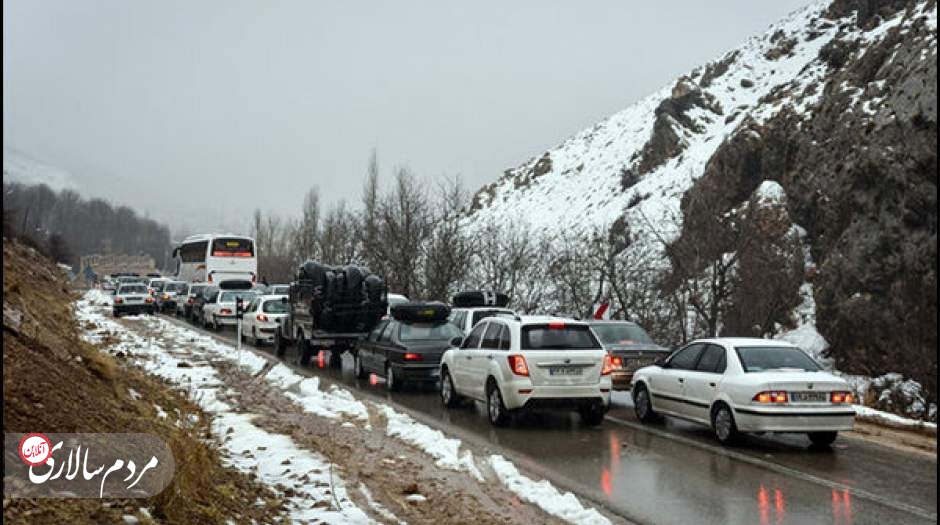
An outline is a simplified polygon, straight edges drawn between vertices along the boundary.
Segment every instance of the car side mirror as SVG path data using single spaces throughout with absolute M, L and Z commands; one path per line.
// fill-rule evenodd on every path
M 458 347 L 458 348 L 462 345 L 463 341 L 463 338 L 458 336 L 459 337 L 454 337 L 450 342 L 452 347 Z
M 653 364 L 662 368 L 670 368 L 669 363 L 666 359 L 662 358 L 658 359 Z

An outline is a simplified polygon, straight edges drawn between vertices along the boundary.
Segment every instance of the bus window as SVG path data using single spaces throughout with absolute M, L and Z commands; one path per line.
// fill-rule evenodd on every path
M 213 241 L 211 255 L 214 257 L 254 257 L 252 241 L 250 239 L 238 238 L 218 238 Z
M 180 257 L 183 263 L 190 263 L 205 262 L 208 243 L 207 241 L 202 241 L 185 244 L 180 248 Z

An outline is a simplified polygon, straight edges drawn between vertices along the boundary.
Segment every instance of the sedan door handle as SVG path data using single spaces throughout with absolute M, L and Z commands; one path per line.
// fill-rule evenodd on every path
M 718 385 L 714 382 L 710 382 L 709 385 L 711 387 L 715 387 Z
M 678 382 L 680 383 L 684 383 L 684 379 L 682 378 L 677 378 Z

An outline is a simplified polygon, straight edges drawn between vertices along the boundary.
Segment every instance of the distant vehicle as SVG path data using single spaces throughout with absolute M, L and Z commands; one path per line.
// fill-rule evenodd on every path
M 189 284 L 181 281 L 170 281 L 165 283 L 161 292 L 155 294 L 156 306 L 158 311 L 162 313 L 175 312 L 177 308 L 177 303 L 180 297 L 184 297 L 188 291 Z
M 213 285 L 209 285 L 201 289 L 193 298 L 190 321 L 195 324 L 206 326 L 206 322 L 203 316 L 205 305 L 209 304 L 215 300 L 219 293 L 219 288 Z
M 177 314 L 187 319 L 192 320 L 193 312 L 193 305 L 195 302 L 197 296 L 206 288 L 212 286 L 207 283 L 195 283 L 190 285 L 184 298 L 181 294 L 180 300 L 177 301 Z
M 456 407 L 464 398 L 486 402 L 488 419 L 495 426 L 505 425 L 516 410 L 576 410 L 587 425 L 600 425 L 609 407 L 611 384 L 611 358 L 586 323 L 549 317 L 528 317 L 522 320 L 499 317 L 492 317 L 483 320 L 472 329 L 459 347 L 445 352 L 441 364 L 441 398 L 446 407 Z
M 828 446 L 835 440 L 839 431 L 852 430 L 854 423 L 853 395 L 846 381 L 823 371 L 813 359 L 796 346 L 778 340 L 718 338 L 697 340 L 678 350 L 660 364 L 642 368 L 635 373 L 633 380 L 633 396 L 636 415 L 644 423 L 656 422 L 663 414 L 709 425 L 720 444 L 734 443 L 742 433 L 757 432 L 806 433 L 815 446 Z
M 587 323 L 592 329 L 604 347 L 612 356 L 613 371 L 611 377 L 614 390 L 629 390 L 634 373 L 638 369 L 650 365 L 659 360 L 667 357 L 671 353 L 670 349 L 656 344 L 643 328 L 634 322 L 614 320 L 588 320 Z
M 226 326 L 237 326 L 236 301 L 244 301 L 245 307 L 258 295 L 251 288 L 251 283 L 247 281 L 231 281 L 220 282 L 218 292 L 211 301 L 207 301 L 203 306 L 201 316 L 203 326 L 217 331 Z M 245 286 L 232 286 L 236 283 L 245 283 Z
M 132 283 L 136 283 L 147 284 L 149 280 L 143 277 L 132 275 L 121 275 L 117 277 L 117 284 L 119 285 Z
M 229 234 L 203 234 L 187 237 L 172 253 L 177 265 L 176 279 L 188 282 L 205 282 L 216 284 L 228 280 L 247 280 L 255 283 L 257 276 L 257 258 L 254 241 L 251 237 Z
M 497 316 L 518 319 L 518 314 L 505 306 L 510 302 L 508 296 L 491 292 L 477 291 L 465 291 L 457 294 L 451 299 L 455 305 L 448 320 L 454 325 L 461 330 L 463 334 L 468 334 L 478 322 L 486 318 Z
M 153 278 L 160 278 L 163 276 L 158 272 L 157 272 L 146 273 L 146 277 Z
M 271 285 L 268 285 L 266 292 L 267 295 L 285 295 L 289 294 L 290 288 L 290 284 L 275 284 Z
M 365 338 L 387 313 L 386 287 L 382 278 L 359 266 L 328 266 L 315 261 L 307 261 L 297 270 L 297 279 L 291 283 L 288 299 L 289 312 L 275 335 L 276 356 L 283 357 L 289 346 L 294 345 L 300 364 L 305 366 L 316 352 L 322 350 L 329 350 L 330 366 L 337 367 L 341 364 L 340 356 L 343 352 L 350 351 L 354 352 L 358 341 Z
M 115 281 L 109 278 L 104 278 L 101 282 L 100 288 L 104 293 L 113 295 L 116 290 L 116 286 L 117 286 Z
M 266 294 L 255 298 L 248 306 L 242 318 L 241 335 L 250 343 L 256 346 L 267 343 L 273 343 L 280 325 L 287 316 L 289 308 L 285 295 Z
M 398 390 L 405 381 L 437 382 L 439 378 L 441 357 L 447 349 L 460 343 L 463 333 L 447 321 L 449 307 L 443 303 L 405 302 L 392 306 L 392 318 L 381 321 L 365 340 L 359 342 L 354 357 L 354 370 L 357 377 L 364 378 L 371 372 L 385 378 L 388 390 Z
M 152 278 L 147 281 L 148 293 L 155 297 L 163 291 L 163 287 L 172 280 L 168 278 L 158 277 L 156 278 Z
M 112 312 L 114 317 L 118 317 L 127 314 L 153 313 L 155 308 L 153 297 L 150 296 L 146 287 L 140 283 L 129 283 L 125 284 L 121 284 L 117 289 L 112 302 Z
M 388 309 L 387 310 L 387 315 L 391 315 L 391 308 L 393 305 L 405 303 L 409 301 L 407 297 L 401 294 L 388 293 L 387 296 Z

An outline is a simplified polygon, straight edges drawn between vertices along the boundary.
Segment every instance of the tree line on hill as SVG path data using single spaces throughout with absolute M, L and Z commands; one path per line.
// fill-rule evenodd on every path
M 3 232 L 6 239 L 16 238 L 36 248 L 58 262 L 77 266 L 80 256 L 102 253 L 112 253 L 152 256 L 158 265 L 163 263 L 171 248 L 170 231 L 168 227 L 154 220 L 140 216 L 128 206 L 112 204 L 100 198 L 85 199 L 73 190 L 65 189 L 57 192 L 43 184 L 33 185 L 3 181 Z

